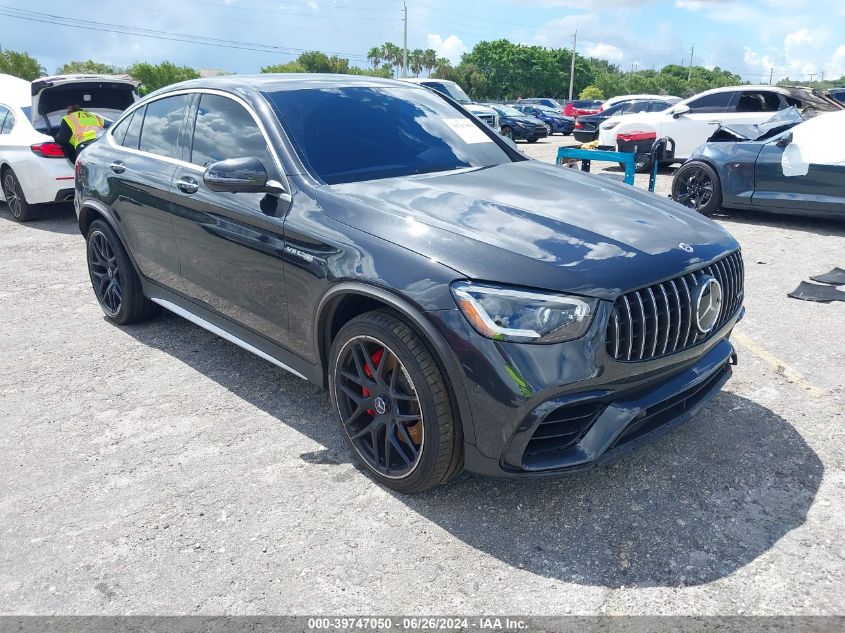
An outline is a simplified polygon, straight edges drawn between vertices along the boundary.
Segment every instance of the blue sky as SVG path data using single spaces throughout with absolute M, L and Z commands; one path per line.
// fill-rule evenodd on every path
M 408 0 L 409 48 L 432 48 L 455 61 L 478 41 L 505 37 L 513 41 L 557 47 L 572 45 L 572 33 L 578 29 L 578 50 L 583 54 L 609 59 L 625 69 L 660 67 L 668 63 L 688 63 L 691 45 L 695 46 L 694 63 L 731 69 L 751 81 L 767 81 L 771 67 L 776 80 L 788 75 L 794 79 L 808 79 L 811 73 L 833 77 L 845 76 L 845 2 L 830 0 L 461 0 Z M 389 39 L 402 45 L 401 0 L 147 0 L 140 2 L 101 0 L 83 5 L 95 21 L 114 25 L 208 37 L 238 43 L 271 45 L 281 50 L 256 51 L 201 45 L 57 25 L 55 16 L 72 17 L 75 4 L 60 0 L 0 0 L 0 13 L 12 12 L 41 21 L 29 21 L 0 15 L 0 46 L 34 54 L 51 73 L 65 60 L 90 58 L 119 65 L 166 59 L 195 67 L 218 68 L 240 73 L 257 72 L 261 66 L 292 60 L 298 50 L 321 50 L 349 57 L 356 65 L 366 65 L 366 50 Z

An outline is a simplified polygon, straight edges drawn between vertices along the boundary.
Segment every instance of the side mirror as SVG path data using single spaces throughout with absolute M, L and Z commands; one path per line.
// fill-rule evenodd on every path
M 776 144 L 779 148 L 784 148 L 793 142 L 793 133 L 790 131 L 782 135 L 778 140 Z
M 688 105 L 684 104 L 685 105 L 679 105 L 672 109 L 671 113 L 674 118 L 678 118 L 683 115 L 689 113 L 691 110 Z
M 216 192 L 241 193 L 255 193 L 266 192 L 270 193 L 268 185 L 271 185 L 273 189 L 281 189 L 280 185 L 274 181 L 268 181 L 268 175 L 265 167 L 259 159 L 252 157 L 246 157 L 223 160 L 212 164 L 207 167 L 203 177 L 203 181 L 209 190 Z

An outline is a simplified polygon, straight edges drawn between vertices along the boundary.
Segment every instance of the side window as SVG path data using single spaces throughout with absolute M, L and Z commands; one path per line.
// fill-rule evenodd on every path
M 734 94 L 733 92 L 726 91 L 703 96 L 688 103 L 692 113 L 724 113 L 726 110 Z
M 671 104 L 668 102 L 652 102 L 649 108 L 649 112 L 659 112 L 665 110 L 670 107 Z
M 0 134 L 7 134 L 5 127 L 5 121 L 8 116 L 11 116 L 11 112 L 5 106 L 0 106 Z
M 179 95 L 160 99 L 147 104 L 140 139 L 139 150 L 172 158 L 181 159 L 181 151 L 178 144 L 179 131 L 184 120 L 189 99 L 188 95 Z
M 199 104 L 194 129 L 190 162 L 200 166 L 206 166 L 211 163 L 231 158 L 254 157 L 262 161 L 269 173 L 275 173 L 275 167 L 264 137 L 256 122 L 243 106 L 229 98 L 210 94 L 202 94 Z
M 112 127 L 111 133 L 113 138 L 117 144 L 122 145 L 124 144 L 124 139 L 133 119 L 136 116 L 134 112 L 128 117 L 115 126 Z
M 138 149 L 144 118 L 146 107 L 141 107 L 135 111 L 127 128 L 125 136 L 121 144 L 125 147 L 133 149 Z
M 779 110 L 781 103 L 778 95 L 772 92 L 762 91 L 742 91 L 736 104 L 736 112 L 775 112 Z

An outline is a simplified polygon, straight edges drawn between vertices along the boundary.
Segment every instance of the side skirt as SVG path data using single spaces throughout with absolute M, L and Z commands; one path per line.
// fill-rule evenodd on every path
M 268 361 L 302 379 L 311 381 L 324 388 L 323 372 L 321 368 L 305 361 L 291 352 L 197 304 L 146 280 L 143 284 L 146 297 L 155 303 L 218 336 Z

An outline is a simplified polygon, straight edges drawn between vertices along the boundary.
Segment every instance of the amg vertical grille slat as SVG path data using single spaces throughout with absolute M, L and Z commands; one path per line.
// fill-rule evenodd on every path
M 676 303 L 678 313 L 676 321 L 674 323 L 675 331 L 672 352 L 675 352 L 678 348 L 679 338 L 682 325 L 682 312 L 680 295 L 678 289 L 674 280 L 670 281 Z
M 707 339 L 713 331 L 721 329 L 741 309 L 744 293 L 744 264 L 738 251 L 690 273 L 622 295 L 616 300 L 607 325 L 607 353 L 617 361 L 635 361 L 648 360 L 688 348 Z M 717 322 L 711 333 L 701 334 L 696 323 L 694 296 L 704 277 L 713 277 L 722 287 L 722 309 Z
M 650 357 L 654 357 L 656 353 L 658 331 L 659 329 L 659 321 L 657 313 L 657 305 L 653 290 L 648 287 L 648 295 L 649 303 L 648 308 L 650 309 L 653 316 L 653 323 L 651 329 L 653 332 L 651 346 Z
M 663 333 L 663 341 L 661 351 L 661 355 L 665 354 L 667 350 L 669 341 L 669 335 L 671 327 L 671 308 L 670 308 L 668 295 L 662 283 L 659 286 L 663 300 L 665 319 L 665 325 Z M 659 326 L 659 320 L 658 322 L 658 328 Z
M 643 302 L 639 292 L 635 292 L 634 294 L 637 300 L 637 304 L 639 308 L 640 315 L 639 319 L 640 329 L 639 339 L 640 343 L 639 360 L 642 360 L 644 357 L 647 325 L 645 311 Z
M 631 360 L 633 340 L 633 320 L 629 300 L 623 296 L 624 307 L 626 311 L 628 328 L 628 342 L 626 360 Z
M 680 279 L 682 286 L 683 284 L 686 312 L 685 321 L 685 330 L 684 339 L 682 345 L 684 348 L 688 345 L 692 322 L 692 301 L 690 293 L 690 288 L 685 276 Z

